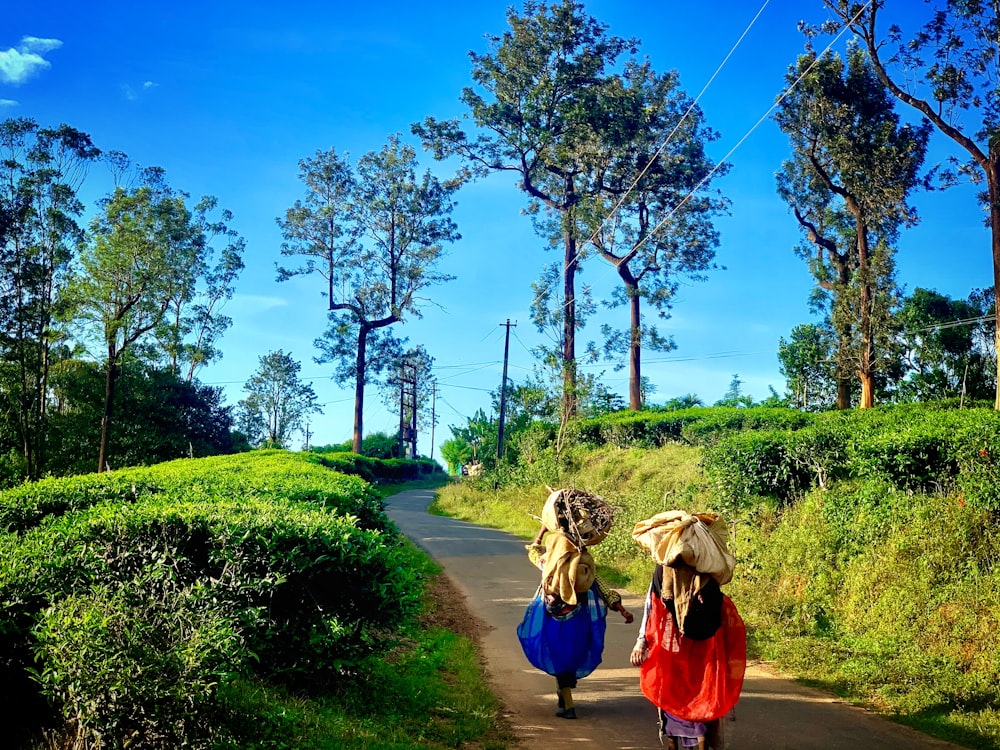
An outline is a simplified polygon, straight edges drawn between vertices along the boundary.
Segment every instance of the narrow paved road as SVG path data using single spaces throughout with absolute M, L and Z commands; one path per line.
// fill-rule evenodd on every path
M 637 633 L 644 593 L 622 592 L 625 606 L 636 615 L 636 623 L 627 626 L 619 614 L 609 611 L 604 662 L 573 691 L 579 719 L 573 722 L 555 717 L 555 679 L 533 668 L 523 657 L 515 630 L 538 584 L 539 574 L 526 557 L 523 540 L 510 534 L 426 513 L 435 491 L 410 490 L 386 499 L 387 513 L 405 535 L 429 553 L 467 598 L 472 610 L 490 626 L 481 639 L 492 688 L 506 706 L 508 718 L 526 750 L 557 750 L 561 748 L 652 750 L 661 748 L 657 737 L 655 711 L 638 689 L 638 672 L 627 660 Z M 749 666 L 734 721 L 727 721 L 727 750 L 955 750 L 958 746 L 936 740 L 837 701 L 832 697 L 777 677 L 761 666 Z

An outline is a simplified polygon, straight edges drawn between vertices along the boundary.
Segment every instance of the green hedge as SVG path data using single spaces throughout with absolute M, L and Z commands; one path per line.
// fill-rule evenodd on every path
M 575 422 L 570 425 L 570 438 L 590 446 L 601 446 L 655 448 L 674 442 L 685 442 L 696 445 L 710 444 L 734 431 L 755 430 L 792 430 L 801 428 L 811 423 L 814 415 L 789 409 L 764 407 L 745 408 L 727 407 L 694 407 L 673 411 L 621 411 Z
M 27 485 L 4 497 L 3 508 L 32 508 L 15 533 L 0 534 L 0 685 L 24 691 L 28 673 L 66 723 L 111 747 L 129 741 L 132 747 L 195 747 L 198 736 L 208 743 L 216 728 L 214 689 L 230 675 L 251 673 L 295 685 L 327 683 L 349 673 L 366 658 L 389 650 L 399 628 L 416 614 L 421 594 L 421 576 L 370 487 L 357 476 L 343 476 L 304 456 L 279 451 L 188 460 L 88 479 L 80 478 Z M 39 522 L 39 512 L 58 507 Z
M 181 459 L 149 467 L 139 467 L 104 473 L 65 478 L 53 478 L 0 491 L 0 530 L 20 533 L 37 525 L 48 517 L 85 509 L 100 503 L 124 504 L 160 496 L 179 497 L 210 485 L 213 497 L 222 499 L 265 494 L 299 501 L 316 503 L 336 512 L 357 517 L 361 527 L 384 529 L 387 523 L 378 495 L 361 476 L 350 476 L 329 471 L 325 462 L 313 461 L 306 456 L 284 451 L 271 450 L 197 459 Z
M 1000 414 L 991 409 L 940 410 L 907 406 L 817 415 L 811 425 L 785 430 L 731 432 L 714 442 L 705 443 L 704 464 L 707 475 L 723 498 L 740 505 L 755 497 L 770 497 L 783 504 L 808 489 L 843 480 L 870 480 L 898 490 L 912 492 L 961 490 L 967 502 L 994 512 L 1000 511 L 1000 448 Z

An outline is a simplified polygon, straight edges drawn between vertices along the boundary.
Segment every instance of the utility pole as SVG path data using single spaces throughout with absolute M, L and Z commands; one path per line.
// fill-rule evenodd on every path
M 404 445 L 404 405 L 405 401 L 404 378 L 404 374 L 405 360 L 400 360 L 399 369 L 399 383 L 400 387 L 399 402 L 399 418 L 398 441 L 398 448 L 397 450 L 399 458 L 405 458 Z
M 499 414 L 498 426 L 497 457 L 498 462 L 502 459 L 503 453 L 503 444 L 506 398 L 506 392 L 509 348 L 510 328 L 516 326 L 516 321 L 512 324 L 508 318 L 505 324 L 506 329 L 504 355 Z
M 434 461 L 434 441 L 435 437 L 436 409 L 436 380 L 432 380 L 431 386 L 432 392 L 431 415 L 431 442 L 430 459 Z
M 417 412 L 418 402 L 417 395 L 416 364 L 411 365 L 412 370 L 410 383 L 412 387 L 411 395 L 412 399 L 411 406 L 411 414 L 410 433 L 411 443 L 410 458 L 415 460 L 418 456 L 417 449 Z
M 399 364 L 400 399 L 398 451 L 401 458 L 406 458 L 406 446 L 409 445 L 410 453 L 410 458 L 416 458 L 417 452 L 416 422 L 417 414 L 417 401 L 416 364 L 411 362 L 404 358 Z M 408 405 L 411 419 L 409 423 L 406 418 Z

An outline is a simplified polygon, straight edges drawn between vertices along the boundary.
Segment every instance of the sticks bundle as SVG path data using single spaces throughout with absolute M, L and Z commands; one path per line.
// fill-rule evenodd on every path
M 602 497 L 574 488 L 565 488 L 552 491 L 543 509 L 542 518 L 544 527 L 554 530 L 560 530 L 579 547 L 595 545 L 604 540 L 610 532 L 614 521 L 614 509 Z

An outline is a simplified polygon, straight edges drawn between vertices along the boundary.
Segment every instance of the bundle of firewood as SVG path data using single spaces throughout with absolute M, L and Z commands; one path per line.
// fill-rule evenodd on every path
M 550 489 L 550 493 L 542 512 L 542 522 L 544 527 L 552 531 L 561 531 L 578 546 L 592 546 L 604 540 L 610 532 L 614 519 L 614 509 L 604 498 L 576 488 Z

